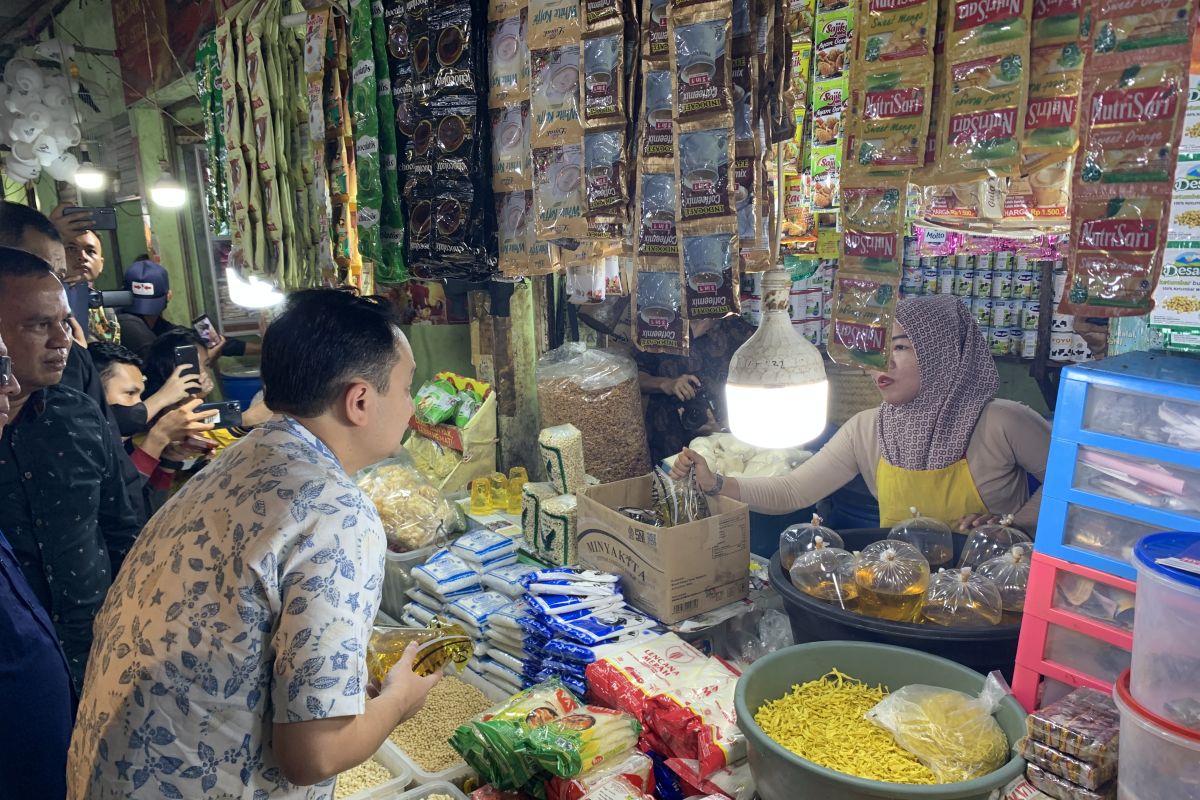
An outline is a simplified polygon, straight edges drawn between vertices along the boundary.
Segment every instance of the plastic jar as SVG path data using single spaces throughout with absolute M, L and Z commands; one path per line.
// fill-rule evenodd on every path
M 1127 670 L 1117 680 L 1113 694 L 1114 701 L 1120 713 L 1120 766 L 1118 776 L 1118 797 L 1123 798 L 1142 798 L 1146 800 L 1171 800 L 1195 797 L 1200 788 L 1200 734 L 1158 717 L 1131 696 L 1129 687 L 1130 675 Z M 1139 613 L 1143 606 L 1139 601 Z

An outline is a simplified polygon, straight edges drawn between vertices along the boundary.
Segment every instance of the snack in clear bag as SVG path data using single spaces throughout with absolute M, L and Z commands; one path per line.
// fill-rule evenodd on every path
M 832 529 L 822 525 L 823 519 L 815 513 L 809 523 L 793 525 L 788 527 L 780 534 L 779 543 L 780 562 L 784 570 L 790 570 L 799 556 L 805 553 L 822 547 L 833 548 L 844 548 L 844 543 L 840 535 Z
M 655 469 L 652 478 L 651 494 L 653 506 L 663 520 L 666 528 L 707 519 L 711 514 L 707 498 L 699 488 L 693 470 L 685 479 L 676 481 L 660 467 Z
M 1008 553 L 983 562 L 978 568 L 978 574 L 992 580 L 999 591 L 1005 613 L 1019 614 L 1023 612 L 1030 571 L 1029 549 L 1023 545 L 1014 545 Z
M 1117 764 L 1120 720 L 1119 713 L 1110 695 L 1087 686 L 1075 690 L 1060 701 L 1033 712 L 1026 718 L 1026 728 L 1029 737 L 1061 752 L 1098 766 L 1109 766 Z
M 413 643 L 417 644 L 418 650 L 411 669 L 418 675 L 426 676 L 440 671 L 452 663 L 460 670 L 474 656 L 474 644 L 461 625 L 454 624 L 436 623 L 427 628 L 409 628 L 389 626 L 375 626 L 367 647 L 367 668 L 372 681 L 382 685 L 392 667 L 400 660 L 406 648 Z
M 688 352 L 688 321 L 683 312 L 683 300 L 680 276 L 677 270 L 669 272 L 657 272 L 639 271 L 637 277 L 635 300 L 633 307 L 635 337 L 634 341 L 639 350 L 651 353 L 684 354 Z
M 836 279 L 833 303 L 831 336 L 828 346 L 829 356 L 838 363 L 875 369 L 885 369 L 890 352 L 891 332 L 898 292 L 898 278 L 875 279 L 864 276 L 838 274 Z
M 972 531 L 960 556 L 958 566 L 977 568 L 985 562 L 1009 552 L 1014 545 L 1032 545 L 1031 540 L 1024 532 L 1012 526 L 1013 517 L 1009 515 L 1001 518 L 998 524 L 983 525 Z
M 897 743 L 931 769 L 940 784 L 971 780 L 990 774 L 1009 760 L 1009 742 L 993 715 L 1010 692 L 997 672 L 987 678 L 979 696 L 972 697 L 964 693 L 944 688 L 913 684 L 892 692 L 867 713 L 867 719 L 894 735 Z
M 858 588 L 855 577 L 857 563 L 852 554 L 838 547 L 821 547 L 801 554 L 795 561 L 788 573 L 795 588 L 822 601 L 836 604 L 844 610 L 853 608 L 858 596 Z
M 360 473 L 356 481 L 359 487 L 373 502 L 379 514 L 390 549 L 396 552 L 405 552 L 422 548 L 434 543 L 439 537 L 457 528 L 458 519 L 451 505 L 437 489 L 428 483 L 407 459 L 396 458 L 387 460 L 367 468 Z
M 917 547 L 926 558 L 932 570 L 949 565 L 953 559 L 953 535 L 948 525 L 938 520 L 920 515 L 916 507 L 909 509 L 914 517 L 902 521 L 890 530 L 888 538 L 907 542 Z
M 912 621 L 918 612 L 930 580 L 929 564 L 917 548 L 905 542 L 884 540 L 870 544 L 863 551 L 855 576 L 859 591 L 859 614 L 895 621 Z
M 575 777 L 608 762 L 621 759 L 636 746 L 642 727 L 632 715 L 597 706 L 585 706 L 568 715 L 562 716 L 532 730 L 529 734 L 524 751 L 549 773 L 564 778 Z
M 949 570 L 941 569 L 931 579 L 922 604 L 921 617 L 924 621 L 946 627 L 979 627 L 999 624 L 1003 614 L 1003 603 L 998 589 L 992 580 L 976 574 L 971 567 Z
M 415 466 L 428 480 L 440 483 L 452 474 L 462 462 L 461 454 L 437 441 L 420 435 L 412 435 L 403 447 L 412 459 Z

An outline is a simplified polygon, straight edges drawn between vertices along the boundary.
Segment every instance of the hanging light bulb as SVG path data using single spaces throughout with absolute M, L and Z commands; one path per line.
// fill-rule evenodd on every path
M 80 190 L 89 191 L 97 191 L 103 189 L 108 181 L 104 173 L 95 167 L 86 148 L 83 148 L 81 162 L 74 175 L 74 181 Z
M 230 299 L 234 304 L 247 309 L 259 309 L 272 307 L 283 301 L 285 295 L 269 283 L 251 275 L 248 279 L 243 277 L 234 267 L 226 267 L 226 274 L 227 286 Z
M 167 163 L 164 161 L 160 162 L 161 172 L 159 179 L 150 187 L 150 197 L 154 203 L 165 208 L 180 208 L 186 203 L 186 188 L 171 175 Z
M 727 408 L 732 433 L 740 440 L 755 447 L 775 449 L 799 446 L 815 439 L 826 427 L 828 406 L 828 384 L 821 354 L 814 345 L 793 330 L 789 313 L 791 278 L 786 271 L 776 269 L 765 273 L 762 282 L 762 319 L 757 332 L 733 355 L 726 387 Z

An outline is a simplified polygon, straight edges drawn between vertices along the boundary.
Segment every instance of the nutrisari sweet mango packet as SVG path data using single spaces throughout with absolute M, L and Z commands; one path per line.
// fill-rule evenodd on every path
M 839 269 L 834 287 L 830 334 L 827 349 L 831 358 L 840 364 L 870 369 L 885 369 L 891 350 L 891 334 L 895 308 L 898 297 L 898 278 L 844 273 Z
M 907 195 L 907 179 L 903 177 L 861 176 L 857 179 L 848 177 L 842 183 L 842 216 L 843 230 L 839 266 L 848 271 L 864 273 L 876 273 L 899 277 L 903 250 L 904 215 Z

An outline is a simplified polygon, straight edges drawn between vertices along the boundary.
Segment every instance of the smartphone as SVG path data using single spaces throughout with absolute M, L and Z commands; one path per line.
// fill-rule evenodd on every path
M 240 427 L 242 423 L 242 413 L 240 402 L 233 400 L 198 405 L 194 410 L 194 414 L 206 414 L 211 412 L 211 416 L 206 421 L 213 424 L 215 428 L 225 428 Z
M 186 375 L 191 374 L 200 375 L 200 368 L 198 352 L 193 344 L 184 346 L 176 347 L 174 351 L 174 363 L 176 367 L 183 366 L 189 366 L 190 370 L 186 370 L 181 374 Z
M 192 323 L 192 327 L 197 334 L 204 342 L 206 347 L 211 350 L 218 344 L 219 339 L 219 335 L 216 330 L 208 315 L 204 314 L 196 318 Z
M 117 231 L 116 211 L 114 207 L 68 207 L 64 209 L 64 214 L 70 214 L 78 212 L 84 212 L 90 214 L 92 218 L 91 230 Z

